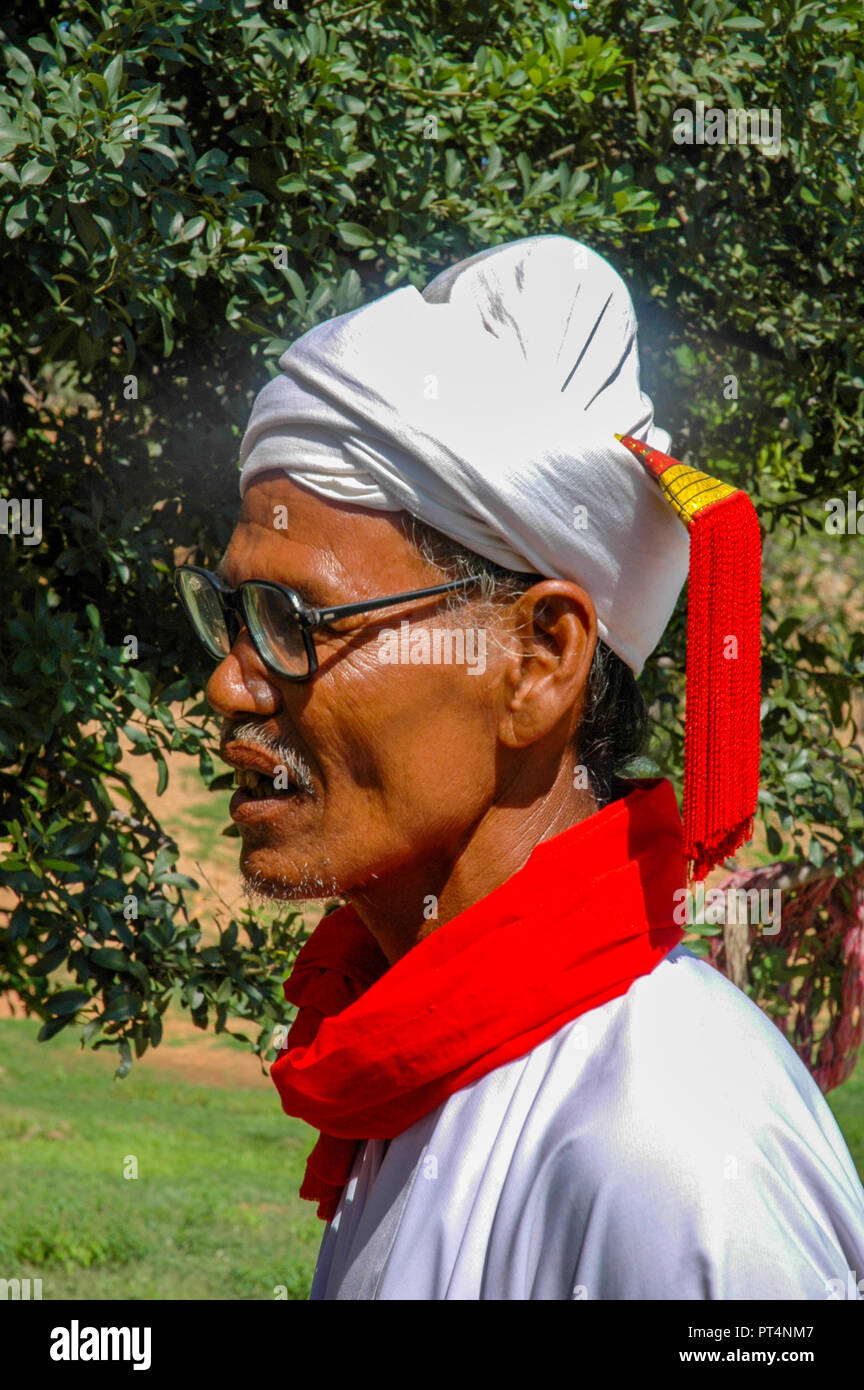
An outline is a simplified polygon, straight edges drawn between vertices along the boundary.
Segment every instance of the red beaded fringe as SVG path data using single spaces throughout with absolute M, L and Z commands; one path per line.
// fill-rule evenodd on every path
M 738 491 L 696 512 L 691 519 L 687 644 L 684 800 L 684 848 L 692 879 L 699 880 L 751 836 L 759 786 L 761 673 L 761 535 L 757 514 L 747 494 Z

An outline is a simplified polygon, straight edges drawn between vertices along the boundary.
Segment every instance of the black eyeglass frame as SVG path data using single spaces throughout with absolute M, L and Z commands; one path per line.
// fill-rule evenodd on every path
M 185 597 L 180 576 L 185 572 L 197 574 L 205 579 L 218 596 L 228 638 L 230 650 L 244 625 L 258 655 L 267 668 L 284 679 L 300 682 L 310 679 L 320 667 L 311 633 L 333 621 L 421 598 L 430 597 L 481 582 L 482 576 L 476 575 L 435 586 L 364 601 L 319 608 L 310 605 L 293 589 L 276 581 L 253 579 L 243 581 L 235 590 L 226 585 L 215 573 L 195 565 L 181 565 L 175 571 L 175 586 L 182 605 L 199 639 L 214 659 L 223 660 L 228 653 L 214 650 L 201 638 L 201 630 Z M 254 619 L 251 623 L 245 602 L 245 594 L 252 586 L 274 590 L 287 598 L 300 631 L 307 657 L 308 668 L 305 674 L 299 675 L 283 671 L 263 650 Z

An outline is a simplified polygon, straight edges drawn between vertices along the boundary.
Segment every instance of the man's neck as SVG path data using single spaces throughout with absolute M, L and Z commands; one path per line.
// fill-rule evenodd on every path
M 411 866 L 397 876 L 375 881 L 346 896 L 392 965 L 423 938 L 501 886 L 524 866 L 536 846 L 568 829 L 600 809 L 590 791 L 552 788 L 549 795 L 529 806 L 495 805 L 464 835 L 462 845 L 449 846 L 439 859 Z

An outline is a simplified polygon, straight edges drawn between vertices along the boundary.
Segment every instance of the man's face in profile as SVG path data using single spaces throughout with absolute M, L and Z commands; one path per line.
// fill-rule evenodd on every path
M 235 793 L 231 811 L 242 837 L 241 869 L 248 886 L 267 897 L 304 897 L 346 894 L 379 878 L 401 880 L 405 894 L 422 902 L 495 796 L 501 769 L 496 764 L 497 702 L 489 696 L 502 666 L 491 642 L 485 670 L 471 672 L 466 664 L 384 664 L 381 633 L 399 627 L 404 618 L 428 628 L 450 624 L 441 595 L 339 621 L 313 634 L 320 668 L 307 682 L 293 682 L 274 674 L 262 663 L 245 629 L 209 680 L 207 698 L 224 721 L 223 753 L 236 767 L 270 774 L 283 765 L 292 784 L 281 794 L 261 796 L 251 788 Z M 246 493 L 241 516 L 219 571 L 231 588 L 250 578 L 268 579 L 297 588 L 310 603 L 323 607 L 413 590 L 442 582 L 441 574 L 415 553 L 401 529 L 398 514 L 341 507 L 317 497 L 280 473 L 262 473 Z M 274 526 L 277 508 L 288 510 L 285 529 Z

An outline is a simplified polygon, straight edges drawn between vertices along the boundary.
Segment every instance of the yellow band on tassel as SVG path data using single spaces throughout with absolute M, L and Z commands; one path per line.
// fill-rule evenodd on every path
M 728 497 L 738 490 L 716 478 L 681 463 L 641 442 L 627 436 L 616 434 L 616 438 L 626 445 L 629 451 L 639 458 L 646 470 L 654 476 L 666 499 L 685 526 L 689 526 L 694 515 L 704 507 Z

